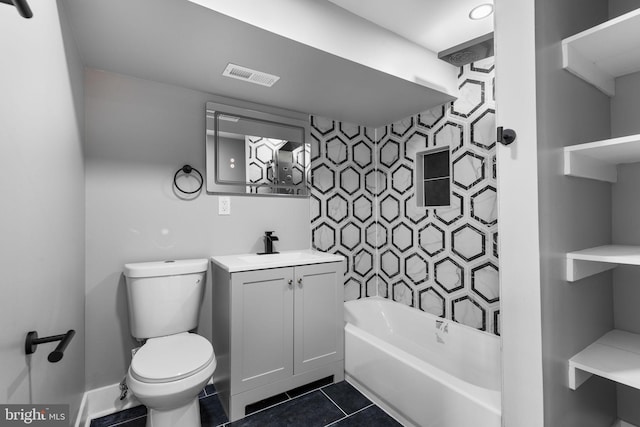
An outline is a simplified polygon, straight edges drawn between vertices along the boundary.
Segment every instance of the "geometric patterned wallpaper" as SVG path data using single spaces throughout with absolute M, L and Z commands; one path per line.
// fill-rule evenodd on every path
M 459 75 L 460 96 L 455 102 L 420 113 L 376 130 L 317 117 L 311 117 L 311 212 L 312 246 L 320 250 L 343 254 L 348 260 L 345 287 L 345 300 L 379 295 L 472 327 L 499 334 L 499 294 L 497 232 L 494 64 L 493 57 L 461 67 Z M 418 208 L 415 201 L 414 164 L 416 152 L 427 148 L 449 146 L 451 154 L 452 206 L 436 209 Z

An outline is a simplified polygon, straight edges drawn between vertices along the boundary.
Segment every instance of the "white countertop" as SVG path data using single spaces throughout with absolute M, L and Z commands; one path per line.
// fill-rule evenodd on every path
M 260 255 L 254 253 L 246 254 L 215 256 L 211 257 L 212 262 L 229 272 L 235 272 L 285 267 L 333 262 L 339 262 L 345 259 L 342 255 L 332 254 L 308 249 L 306 250 L 284 251 L 276 254 Z

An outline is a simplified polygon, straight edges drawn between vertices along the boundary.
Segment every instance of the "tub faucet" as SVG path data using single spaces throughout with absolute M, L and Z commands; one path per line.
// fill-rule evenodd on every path
M 273 231 L 266 231 L 264 236 L 265 250 L 264 254 L 274 254 L 279 252 L 274 251 L 273 248 L 273 243 L 274 241 L 278 241 L 279 239 L 278 237 L 273 235 Z

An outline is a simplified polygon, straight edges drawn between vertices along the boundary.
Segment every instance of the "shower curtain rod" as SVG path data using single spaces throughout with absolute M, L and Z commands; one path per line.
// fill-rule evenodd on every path
M 20 15 L 25 18 L 32 18 L 33 14 L 26 0 L 0 0 L 1 3 L 3 3 L 14 6 L 17 10 Z

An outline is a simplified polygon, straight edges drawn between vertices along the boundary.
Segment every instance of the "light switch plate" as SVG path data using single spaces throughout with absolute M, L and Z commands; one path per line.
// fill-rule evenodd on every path
M 219 196 L 219 210 L 218 214 L 221 215 L 230 215 L 231 211 L 231 201 L 229 196 Z

